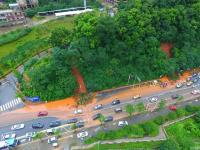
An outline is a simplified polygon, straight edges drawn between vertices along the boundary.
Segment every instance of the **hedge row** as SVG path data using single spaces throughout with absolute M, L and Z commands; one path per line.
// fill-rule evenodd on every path
M 28 28 L 24 29 L 20 29 L 13 31 L 9 32 L 11 33 L 4 34 L 0 36 L 0 46 L 7 43 L 17 40 L 22 37 L 30 33 L 32 30 L 31 28 Z
M 90 144 L 98 141 L 107 140 L 113 140 L 123 138 L 138 138 L 146 136 L 155 136 L 159 134 L 159 125 L 161 125 L 167 121 L 173 120 L 181 117 L 189 115 L 200 110 L 200 107 L 198 106 L 194 106 L 188 105 L 184 108 L 177 109 L 177 111 L 168 113 L 166 116 L 159 116 L 149 121 L 138 124 L 130 125 L 120 129 L 116 130 L 106 131 L 101 131 L 97 133 L 94 137 L 88 138 L 85 142 L 85 144 Z

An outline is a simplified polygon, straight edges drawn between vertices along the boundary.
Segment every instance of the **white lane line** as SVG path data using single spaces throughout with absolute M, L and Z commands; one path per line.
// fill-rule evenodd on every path
M 9 110 L 10 107 L 10 103 L 7 103 L 7 107 Z
M 4 104 L 3 106 L 2 104 L 3 110 L 4 112 L 5 109 Z
M 13 101 L 14 105 L 18 104 L 17 103 L 15 98 Z

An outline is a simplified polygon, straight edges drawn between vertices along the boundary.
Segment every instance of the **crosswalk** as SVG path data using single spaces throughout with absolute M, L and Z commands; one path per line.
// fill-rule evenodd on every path
M 0 106 L 0 112 L 3 112 L 8 110 L 12 108 L 13 108 L 21 103 L 23 103 L 21 99 L 22 98 L 17 98 L 13 100 L 8 102 L 3 105 Z

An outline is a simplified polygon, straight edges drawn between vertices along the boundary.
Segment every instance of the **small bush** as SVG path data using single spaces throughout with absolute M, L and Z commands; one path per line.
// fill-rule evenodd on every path
M 165 121 L 165 117 L 163 116 L 159 116 L 155 118 L 154 121 L 157 125 L 162 125 Z
M 159 132 L 158 127 L 154 122 L 150 121 L 148 122 L 146 122 L 140 125 L 143 129 L 145 131 L 145 135 L 150 136 L 156 136 Z
M 170 112 L 167 116 L 168 121 L 169 120 L 173 120 L 177 118 L 178 117 L 176 113 L 177 112 Z

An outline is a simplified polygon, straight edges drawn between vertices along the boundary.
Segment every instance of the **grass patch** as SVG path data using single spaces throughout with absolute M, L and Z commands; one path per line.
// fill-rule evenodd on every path
M 189 149 L 197 147 L 200 148 L 200 124 L 196 122 L 195 121 L 193 118 L 191 118 L 184 121 L 180 122 L 179 122 L 170 126 L 166 128 L 166 132 L 167 132 L 170 138 L 171 139 L 175 141 L 179 145 L 180 149 Z
M 113 144 L 99 144 L 98 146 L 98 144 L 93 147 L 87 150 L 127 150 L 142 149 L 146 149 L 144 150 L 151 149 L 156 149 L 160 146 L 161 142 L 159 141 L 157 142 L 143 142 L 129 143 Z
M 31 41 L 36 41 L 45 40 L 47 41 L 50 35 L 51 31 L 58 27 L 64 27 L 70 30 L 74 27 L 73 26 L 74 17 L 65 17 L 50 21 L 41 25 L 31 28 L 31 32 L 30 32 L 22 37 L 11 42 L 4 44 L 0 46 L 0 60 L 4 59 L 4 60 L 8 61 L 3 63 L 9 64 L 14 60 L 12 59 L 6 60 L 6 57 L 9 57 L 9 55 L 13 56 L 13 53 L 18 53 L 17 51 L 21 50 L 19 49 L 25 47 L 26 47 L 29 52 L 28 57 L 23 55 L 23 53 L 20 57 L 20 61 L 15 62 L 15 65 L 10 67 L 4 66 L 1 63 L 0 68 L 0 72 L 1 72 L 0 76 L 2 76 L 11 71 L 11 68 L 13 68 L 19 65 L 25 61 L 26 60 L 32 57 L 35 53 L 37 50 L 37 53 L 49 48 L 50 46 L 47 42 L 45 45 L 44 43 L 42 47 L 38 47 L 36 46 L 37 49 L 31 48 L 32 47 L 29 43 L 33 42 Z M 27 45 L 30 45 L 30 47 L 27 47 Z M 10 34 L 12 33 L 7 33 Z

